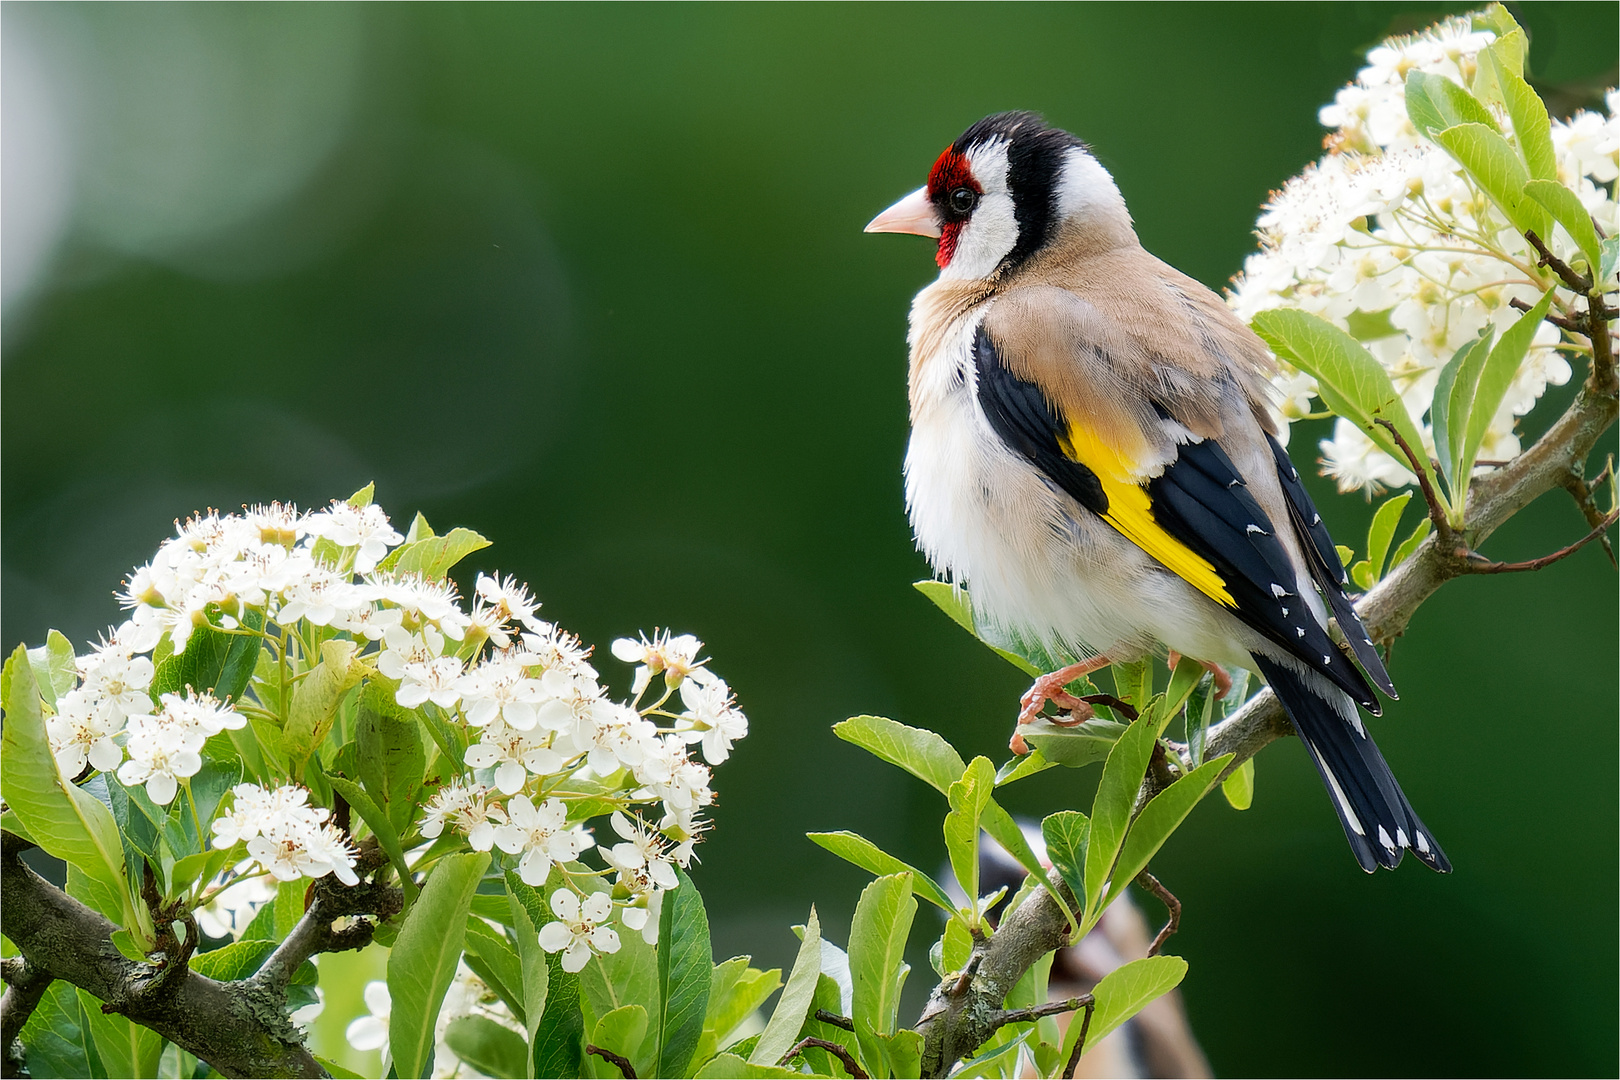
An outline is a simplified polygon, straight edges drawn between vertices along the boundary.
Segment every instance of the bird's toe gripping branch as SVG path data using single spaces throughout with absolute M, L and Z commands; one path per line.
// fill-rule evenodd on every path
M 1018 727 L 1030 724 L 1040 716 L 1045 705 L 1050 702 L 1067 711 L 1068 715 L 1062 718 L 1052 717 L 1047 719 L 1062 726 L 1073 726 L 1093 718 L 1095 714 L 1088 702 L 1067 692 L 1066 687 L 1071 682 L 1108 666 L 1111 662 L 1105 655 L 1091 658 L 1038 677 L 1021 699 L 1021 707 L 1017 722 Z M 1016 730 L 1008 745 L 1014 753 L 1022 755 L 1028 752 L 1029 748 L 1021 733 Z

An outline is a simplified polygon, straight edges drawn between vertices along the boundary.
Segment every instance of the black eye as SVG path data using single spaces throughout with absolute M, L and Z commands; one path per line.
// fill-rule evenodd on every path
M 969 187 L 958 187 L 951 191 L 948 198 L 950 209 L 957 214 L 966 215 L 972 211 L 978 200 L 978 194 Z

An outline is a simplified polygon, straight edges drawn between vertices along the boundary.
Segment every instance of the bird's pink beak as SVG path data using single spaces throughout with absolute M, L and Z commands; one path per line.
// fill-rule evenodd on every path
M 938 239 L 941 235 L 941 226 L 937 210 L 928 197 L 927 188 L 923 187 L 908 195 L 875 217 L 863 230 L 868 233 L 902 233 L 919 235 Z

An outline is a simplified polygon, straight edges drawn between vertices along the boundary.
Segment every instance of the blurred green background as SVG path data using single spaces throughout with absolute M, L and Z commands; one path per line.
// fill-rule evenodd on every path
M 1321 150 L 1316 114 L 1378 39 L 1464 7 L 1363 5 L 4 6 L 3 639 L 6 650 L 55 626 L 82 643 L 119 616 L 109 593 L 189 511 L 281 498 L 313 507 L 373 480 L 387 510 L 476 528 L 497 542 L 463 568 L 509 571 L 533 583 L 550 617 L 597 643 L 656 624 L 699 634 L 752 720 L 752 734 L 717 773 L 716 826 L 695 875 L 715 921 L 716 953 L 786 964 L 811 901 L 837 940 L 866 877 L 808 843 L 804 831 L 852 828 L 921 867 L 940 864 L 942 799 L 833 737 L 832 722 L 868 711 L 940 730 L 966 754 L 1002 758 L 1023 680 L 909 588 L 929 571 L 913 549 L 902 505 L 906 305 L 934 271 L 926 241 L 861 235 L 865 220 L 922 181 L 938 150 L 987 112 L 1029 107 L 1086 138 L 1121 184 L 1148 248 L 1217 289 L 1241 266 L 1259 203 Z M 1392 661 L 1403 697 L 1375 727 L 1383 749 L 1458 871 L 1358 873 L 1313 770 L 1292 742 L 1262 754 L 1251 812 L 1208 800 L 1154 863 L 1187 910 L 1174 950 L 1193 964 L 1184 988 L 1194 1026 L 1218 1072 L 1234 1075 L 1614 1075 L 1617 1063 L 1616 574 L 1594 548 L 1538 575 L 1455 582 L 1423 608 Z M 1570 99 L 1615 79 L 1615 4 L 1527 4 L 1534 74 Z M 1486 546 L 1496 558 L 1530 558 L 1582 535 L 1581 521 L 1562 492 L 1527 511 Z M 1087 803 L 1095 776 L 1055 770 L 1008 790 L 1010 808 L 1031 816 Z M 1318 481 L 1313 492 L 1340 541 L 1361 544 L 1370 508 Z M 928 912 L 919 914 L 911 997 L 926 989 Z M 1291 446 L 1304 463 L 1322 432 L 1298 429 Z M 1566 388 L 1530 417 L 1533 432 L 1570 396 Z

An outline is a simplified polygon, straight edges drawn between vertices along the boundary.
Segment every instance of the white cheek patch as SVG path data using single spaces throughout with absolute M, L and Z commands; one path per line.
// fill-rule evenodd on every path
M 941 272 L 941 279 L 974 280 L 991 275 L 1018 242 L 1018 225 L 1008 183 L 1008 143 L 1003 139 L 998 139 L 969 151 L 968 160 L 974 177 L 982 188 L 981 198 L 968 221 L 959 233 L 952 259 Z

